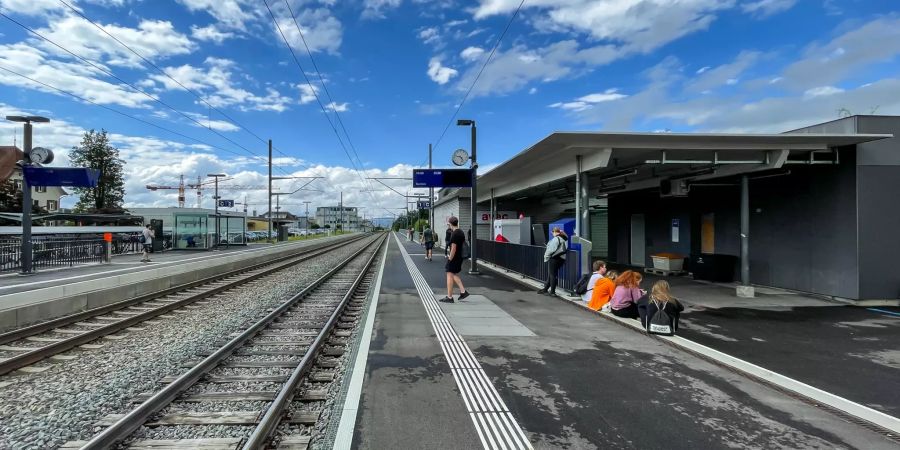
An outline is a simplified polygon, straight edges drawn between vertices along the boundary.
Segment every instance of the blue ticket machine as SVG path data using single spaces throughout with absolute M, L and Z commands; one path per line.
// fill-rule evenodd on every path
M 576 282 L 579 274 L 583 273 L 581 266 L 581 244 L 576 244 L 571 242 L 571 236 L 574 236 L 576 221 L 574 218 L 564 218 L 549 224 L 547 232 L 548 234 L 548 241 L 553 238 L 552 230 L 557 227 L 564 231 L 570 239 L 567 243 L 569 249 L 577 252 L 576 263 L 577 271 L 575 274 Z M 560 277 L 563 279 L 567 279 L 571 276 L 568 272 L 569 263 L 560 271 Z

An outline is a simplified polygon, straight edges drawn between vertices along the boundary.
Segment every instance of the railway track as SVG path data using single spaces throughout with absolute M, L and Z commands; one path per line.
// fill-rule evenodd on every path
M 0 334 L 0 375 L 27 367 L 77 347 L 90 349 L 92 341 L 111 335 L 157 317 L 166 318 L 167 313 L 176 312 L 213 296 L 297 264 L 322 256 L 335 249 L 364 238 L 360 236 L 351 239 L 312 247 L 300 253 L 218 275 L 116 303 Z
M 334 380 L 339 362 L 362 310 L 373 276 L 376 258 L 387 239 L 383 236 L 356 252 L 242 332 L 229 336 L 229 340 L 200 361 L 187 363 L 190 369 L 183 374 L 162 379 L 166 385 L 157 392 L 143 394 L 132 400 L 139 405 L 126 414 L 110 415 L 97 424 L 106 428 L 88 441 L 71 441 L 61 448 L 105 449 L 115 447 L 154 449 L 168 448 L 251 449 L 274 447 L 286 449 L 307 449 L 328 396 L 327 385 Z

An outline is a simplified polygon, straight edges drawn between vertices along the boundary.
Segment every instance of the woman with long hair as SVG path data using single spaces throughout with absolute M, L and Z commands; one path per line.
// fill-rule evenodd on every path
M 555 291 L 557 284 L 558 271 L 565 264 L 566 254 L 568 250 L 568 244 L 567 246 L 568 237 L 566 233 L 558 227 L 552 228 L 553 238 L 547 243 L 544 258 L 544 262 L 548 263 L 548 278 L 543 287 L 538 293 L 543 294 L 555 295 Z
M 636 303 L 645 293 L 640 288 L 640 284 L 643 278 L 641 274 L 635 271 L 627 270 L 617 277 L 616 282 L 616 288 L 610 301 L 611 313 L 619 317 L 638 319 L 639 316 Z
M 683 305 L 672 295 L 669 283 L 664 280 L 659 280 L 654 283 L 650 292 L 638 300 L 637 305 L 640 318 L 642 324 L 647 331 L 656 334 L 673 335 L 677 330 L 680 313 L 684 310 Z M 662 324 L 650 323 L 656 314 L 660 310 L 664 312 L 668 318 L 667 324 Z

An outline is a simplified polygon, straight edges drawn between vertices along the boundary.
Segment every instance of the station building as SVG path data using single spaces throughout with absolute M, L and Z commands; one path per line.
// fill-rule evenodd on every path
M 623 133 L 597 132 L 555 132 L 478 178 L 478 239 L 492 238 L 492 220 L 505 211 L 526 216 L 537 226 L 565 218 L 575 219 L 576 234 L 592 243 L 591 256 L 632 268 L 650 267 L 653 254 L 666 253 L 684 255 L 686 269 L 695 273 L 710 266 L 728 278 L 759 286 L 769 286 L 849 300 L 900 298 L 900 271 L 895 267 L 900 251 L 900 137 L 900 116 L 853 116 L 778 134 Z M 460 215 L 462 228 L 469 229 L 469 189 L 443 189 L 435 203 L 435 220 L 440 224 L 448 215 Z

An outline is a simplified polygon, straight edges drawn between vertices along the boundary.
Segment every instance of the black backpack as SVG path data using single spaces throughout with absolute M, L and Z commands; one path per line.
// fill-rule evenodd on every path
M 673 319 L 663 310 L 668 302 L 659 303 L 655 301 L 651 302 L 656 306 L 657 310 L 647 323 L 647 329 L 648 333 L 653 334 L 669 336 L 673 336 L 675 333 Z
M 585 274 L 581 276 L 581 277 L 577 282 L 574 287 L 574 292 L 578 295 L 584 295 L 588 290 L 588 284 L 593 274 L 589 273 L 590 274 Z

